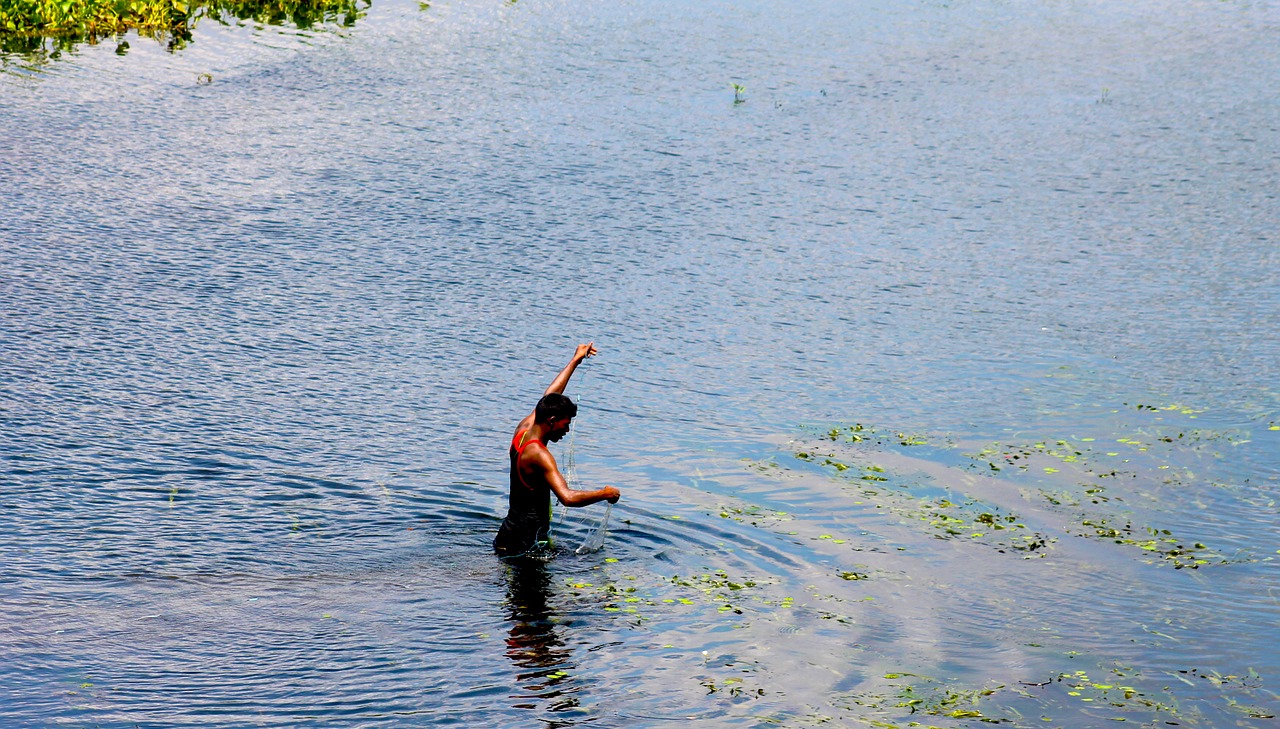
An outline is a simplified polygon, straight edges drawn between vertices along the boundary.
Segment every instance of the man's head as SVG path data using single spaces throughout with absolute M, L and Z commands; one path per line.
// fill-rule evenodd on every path
M 535 422 L 550 425 L 546 439 L 553 442 L 558 441 L 569 431 L 571 420 L 576 416 L 577 407 L 570 398 L 558 393 L 550 393 L 540 399 L 535 409 Z

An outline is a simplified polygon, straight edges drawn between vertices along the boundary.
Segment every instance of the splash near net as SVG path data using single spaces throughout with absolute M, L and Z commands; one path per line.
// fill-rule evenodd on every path
M 599 521 L 580 546 L 575 550 L 575 554 L 582 555 L 597 552 L 603 547 L 607 531 L 607 527 L 613 505 L 612 503 L 607 503 L 604 512 Z

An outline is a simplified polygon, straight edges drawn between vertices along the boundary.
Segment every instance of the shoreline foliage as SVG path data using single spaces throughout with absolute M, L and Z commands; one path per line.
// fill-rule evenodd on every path
M 114 38 L 118 43 L 117 52 L 123 54 L 129 47 L 123 36 L 130 32 L 157 40 L 171 52 L 185 47 L 192 39 L 192 31 L 201 19 L 211 17 L 222 23 L 236 20 L 274 26 L 289 25 L 304 29 L 319 25 L 352 26 L 367 10 L 370 0 L 0 0 L 0 53 L 55 58 L 82 43 L 93 45 Z

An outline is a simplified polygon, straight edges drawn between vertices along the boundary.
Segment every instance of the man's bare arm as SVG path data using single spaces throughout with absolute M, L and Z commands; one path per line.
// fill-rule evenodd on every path
M 578 365 L 587 358 L 595 355 L 597 351 L 593 343 L 579 344 L 572 359 L 556 377 L 545 391 L 543 396 L 554 393 L 562 394 Z
M 562 394 L 578 365 L 588 357 L 596 355 L 597 351 L 592 343 L 578 345 L 572 360 L 561 371 L 546 390 L 543 396 L 553 393 Z M 534 423 L 535 415 L 531 412 L 517 424 L 517 430 L 523 430 L 529 428 Z
M 610 485 L 594 491 L 583 491 L 570 488 L 560 473 L 552 455 L 544 448 L 537 448 L 530 452 L 528 459 L 544 479 L 559 501 L 569 507 L 582 507 L 602 501 L 618 502 L 621 491 Z

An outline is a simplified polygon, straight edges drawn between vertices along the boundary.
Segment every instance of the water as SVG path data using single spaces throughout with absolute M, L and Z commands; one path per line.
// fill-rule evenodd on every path
M 189 49 L 173 54 L 137 38 L 124 58 L 108 43 L 41 64 L 7 57 L 0 83 L 0 444 L 0 725 L 90 727 L 656 726 L 973 725 L 1092 727 L 1117 719 L 1149 726 L 1269 726 L 1277 710 L 1276 489 L 1280 474 L 1277 210 L 1277 7 L 1253 2 L 1036 3 L 590 4 L 522 2 L 376 3 L 353 29 L 303 32 L 202 23 Z M 573 555 L 600 512 L 566 513 L 554 528 L 566 551 L 540 569 L 509 570 L 488 549 L 504 509 L 509 433 L 580 340 L 602 350 L 583 370 L 574 454 L 582 483 L 623 489 L 601 552 Z

